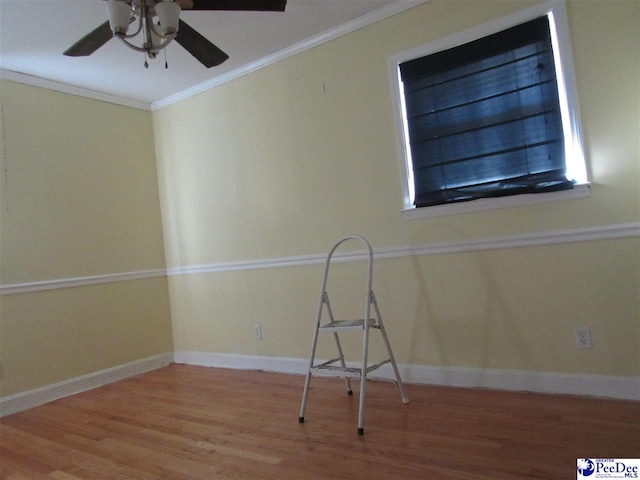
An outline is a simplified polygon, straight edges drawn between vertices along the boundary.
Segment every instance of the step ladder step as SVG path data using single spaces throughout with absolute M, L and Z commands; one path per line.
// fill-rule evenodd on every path
M 362 378 L 362 369 L 358 367 L 344 367 L 337 365 L 331 365 L 337 362 L 341 359 L 333 359 L 321 364 L 311 367 L 310 371 L 315 376 L 335 377 L 342 378 Z M 391 359 L 387 359 L 369 366 L 365 369 L 367 374 L 388 363 L 390 363 Z
M 360 368 L 355 368 L 335 366 L 322 365 L 322 366 L 311 367 L 311 373 L 315 376 L 333 377 L 344 378 L 359 378 L 363 375 Z
M 339 320 L 331 322 L 319 327 L 319 330 L 326 332 L 332 332 L 352 330 L 362 330 L 364 323 L 364 319 L 357 319 L 355 320 Z M 371 318 L 368 323 L 369 323 L 369 328 L 379 328 L 379 325 L 377 324 L 375 319 Z

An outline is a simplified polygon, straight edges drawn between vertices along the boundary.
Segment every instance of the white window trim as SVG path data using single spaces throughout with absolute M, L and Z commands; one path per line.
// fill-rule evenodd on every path
M 475 27 L 393 55 L 388 58 L 388 62 L 394 109 L 397 144 L 403 195 L 403 214 L 406 219 L 416 219 L 541 203 L 568 199 L 583 198 L 589 195 L 590 176 L 582 145 L 579 110 L 572 58 L 566 9 L 564 0 L 549 0 L 545 2 Z M 556 57 L 558 86 L 567 152 L 567 169 L 571 172 L 576 184 L 573 189 L 564 191 L 482 199 L 458 203 L 417 208 L 413 205 L 414 189 L 410 153 L 407 147 L 408 142 L 401 82 L 398 69 L 401 63 L 455 47 L 529 21 L 550 13 L 550 20 L 554 53 Z
M 410 220 L 424 219 L 442 216 L 467 213 L 504 208 L 538 204 L 556 201 L 585 198 L 589 196 L 589 183 L 575 184 L 573 189 L 554 192 L 530 194 L 523 194 L 510 196 L 478 199 L 471 201 L 417 208 L 413 207 L 403 209 L 402 212 L 405 219 Z

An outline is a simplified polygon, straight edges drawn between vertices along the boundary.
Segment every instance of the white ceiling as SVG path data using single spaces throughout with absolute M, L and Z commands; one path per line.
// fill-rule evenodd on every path
M 181 18 L 229 55 L 230 59 L 218 67 L 207 69 L 174 41 L 167 49 L 168 70 L 164 65 L 164 54 L 149 62 L 149 69 L 144 68 L 144 54 L 133 51 L 114 38 L 89 57 L 66 57 L 61 53 L 87 33 L 106 21 L 105 3 L 100 0 L 0 0 L 0 73 L 4 78 L 82 93 L 102 95 L 105 99 L 143 108 L 156 108 L 173 102 L 345 33 L 352 31 L 421 3 L 426 0 L 288 0 L 285 13 L 262 12 L 182 11 Z

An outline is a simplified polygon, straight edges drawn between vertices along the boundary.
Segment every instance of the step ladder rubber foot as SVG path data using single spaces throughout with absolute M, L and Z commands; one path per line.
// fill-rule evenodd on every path
M 299 417 L 298 420 L 299 423 L 304 423 L 304 417 Z
M 353 391 L 351 390 L 349 390 L 348 393 L 349 396 L 352 396 L 353 395 Z
M 362 436 L 363 434 L 364 436 L 364 429 L 362 428 L 358 428 L 358 435 Z

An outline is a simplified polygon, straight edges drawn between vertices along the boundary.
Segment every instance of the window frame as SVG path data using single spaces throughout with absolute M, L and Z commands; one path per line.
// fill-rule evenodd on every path
M 416 219 L 524 205 L 528 205 L 568 199 L 583 198 L 589 196 L 590 176 L 582 144 L 579 109 L 571 51 L 565 0 L 549 0 L 542 3 L 469 29 L 390 56 L 388 62 L 394 108 L 395 124 L 403 197 L 403 216 L 407 219 Z M 422 207 L 414 207 L 413 179 L 405 112 L 403 90 L 399 69 L 401 63 L 452 48 L 507 29 L 545 15 L 549 16 L 557 75 L 564 134 L 567 152 L 567 169 L 573 172 L 576 183 L 573 189 L 555 192 L 515 195 L 503 197 L 480 199 L 464 202 Z

